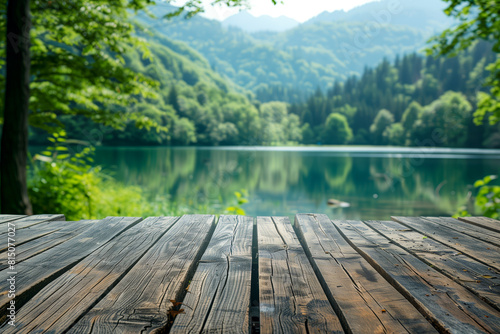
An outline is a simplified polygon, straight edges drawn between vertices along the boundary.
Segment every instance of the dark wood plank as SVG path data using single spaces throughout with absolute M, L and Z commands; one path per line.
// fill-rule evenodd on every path
M 443 332 L 460 333 L 500 333 L 500 312 L 489 305 L 468 290 L 451 279 L 445 276 L 410 253 L 395 244 L 360 221 L 334 221 L 352 246 L 384 277 Z
M 65 221 L 65 216 L 61 214 L 46 214 L 42 215 L 38 215 L 26 216 L 23 218 L 14 220 L 10 222 L 10 226 L 15 226 L 16 231 L 30 227 L 39 224 L 48 222 L 61 221 Z M 8 233 L 8 230 L 5 224 L 1 226 L 5 227 L 0 229 L 0 237 Z
M 500 221 L 491 218 L 485 217 L 459 217 L 458 219 L 464 222 L 488 229 L 495 232 L 500 233 Z
M 15 265 L 15 269 L 8 268 L 0 271 L 0 316 L 5 316 L 5 312 L 6 306 L 10 301 L 7 294 L 8 288 L 7 278 L 16 274 L 16 305 L 22 304 L 25 300 L 38 291 L 52 280 L 60 275 L 83 258 L 102 246 L 111 239 L 131 226 L 141 220 L 141 218 L 123 217 L 109 217 L 96 223 L 90 228 L 79 235 L 64 243 Z
M 464 286 L 478 295 L 498 310 L 500 310 L 500 273 L 492 268 L 458 251 L 409 228 L 397 222 L 392 222 L 366 221 L 365 223 L 381 234 L 389 238 L 392 242 L 396 244 L 455 281 Z
M 260 328 L 263 333 L 344 333 L 340 322 L 328 300 L 293 230 L 288 217 L 257 217 L 259 276 L 260 324 Z
M 445 226 L 465 235 L 467 235 L 473 238 L 492 244 L 496 246 L 500 246 L 500 234 L 481 227 L 475 226 L 458 220 L 450 217 L 421 217 L 430 221 L 440 225 Z
M 180 300 L 188 276 L 194 269 L 196 262 L 210 238 L 210 230 L 214 227 L 215 217 L 210 215 L 188 215 L 182 217 L 144 256 L 110 292 L 78 322 L 67 333 L 150 333 L 166 325 L 168 318 L 168 313 L 172 305 L 171 300 Z
M 385 333 L 390 332 L 431 333 L 436 331 L 415 307 L 379 274 L 359 253 L 354 250 L 340 234 L 326 215 L 310 215 L 297 215 L 295 227 L 298 235 L 302 240 L 304 248 L 329 299 L 343 323 L 343 327 L 354 333 Z
M 191 282 L 182 306 L 185 312 L 177 315 L 170 333 L 248 333 L 252 260 L 251 256 L 253 224 L 253 218 L 240 216 L 221 216 L 218 222 L 213 236 L 207 248 L 200 261 L 199 265 Z
M 162 236 L 175 222 L 177 218 L 166 217 L 162 218 L 154 218 L 145 219 L 111 240 L 70 269 L 39 292 L 19 310 L 17 316 L 18 320 L 15 327 L 10 326 L 4 333 L 18 333 L 43 332 L 62 333 L 66 331 L 114 286 L 141 258 Z
M 20 219 L 27 216 L 23 215 L 0 215 L 0 224 L 5 223 L 12 221 L 14 221 Z
M 496 270 L 500 270 L 500 247 L 491 244 L 471 237 L 462 233 L 458 232 L 451 228 L 431 222 L 423 218 L 403 217 L 390 217 L 395 221 L 399 222 L 408 227 L 423 234 L 428 237 L 440 242 L 458 251 L 468 255 L 476 260 L 496 269 Z
M 58 231 L 63 228 L 67 226 L 71 222 L 63 221 L 47 221 L 36 225 L 21 229 L 16 229 L 15 234 L 15 243 L 17 247 L 27 242 Z M 0 247 L 0 253 L 7 251 L 7 244 L 2 244 Z M 15 225 L 14 222 L 10 223 Z M 7 223 L 5 226 L 7 229 Z
M 69 240 L 91 227 L 91 224 L 99 221 L 96 220 L 82 220 L 84 221 L 68 222 L 58 222 L 63 224 L 59 225 L 56 230 L 47 229 L 50 227 L 55 227 L 56 224 L 40 224 L 33 227 L 19 230 L 16 234 L 16 242 L 15 259 L 16 263 L 22 262 L 62 243 Z M 0 271 L 8 267 L 9 256 L 8 252 L 0 253 Z M 46 227 L 42 230 L 37 229 L 37 234 L 35 234 L 29 229 L 34 229 L 42 225 Z M 25 242 L 20 242 L 19 240 L 23 240 Z

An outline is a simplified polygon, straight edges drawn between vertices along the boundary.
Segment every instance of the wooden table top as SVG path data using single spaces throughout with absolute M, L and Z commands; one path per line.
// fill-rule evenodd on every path
M 323 214 L 298 214 L 292 224 L 287 217 L 262 217 L 195 215 L 179 217 L 108 217 L 102 220 L 66 221 L 63 215 L 42 215 L 26 216 L 0 215 L 0 301 L 1 333 L 352 333 L 500 333 L 500 221 L 482 217 L 466 217 L 459 220 L 446 217 L 392 217 L 393 221 L 356 221 L 332 220 Z

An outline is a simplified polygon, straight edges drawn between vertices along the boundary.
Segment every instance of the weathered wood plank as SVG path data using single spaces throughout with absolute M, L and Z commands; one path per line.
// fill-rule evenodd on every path
M 65 223 L 57 226 L 56 230 L 50 230 L 49 227 L 57 225 L 55 224 L 40 224 L 33 227 L 19 230 L 16 234 L 15 241 L 16 239 L 15 258 L 16 263 L 22 262 L 45 251 L 73 238 L 87 229 L 90 228 L 91 224 L 99 221 L 96 220 L 83 220 L 85 221 L 67 222 L 63 221 L 57 223 Z M 0 271 L 8 267 L 8 252 L 0 253 Z M 29 230 L 34 229 L 43 225 L 48 225 L 42 230 L 38 230 L 36 234 Z
M 491 218 L 485 217 L 459 217 L 458 219 L 464 222 L 488 229 L 495 232 L 500 233 L 500 221 Z
M 252 243 L 253 218 L 240 216 L 221 216 L 218 222 L 213 236 L 207 248 L 200 261 L 199 265 L 191 282 L 182 306 L 185 312 L 177 315 L 170 333 L 202 333 L 249 333 L 249 315 L 252 261 L 251 255 Z
M 445 226 L 434 223 L 422 218 L 404 217 L 390 217 L 394 220 L 425 235 L 450 247 L 470 256 L 478 261 L 483 263 L 500 271 L 500 247 L 491 244 L 471 237 L 463 234 Z
M 5 316 L 5 309 L 10 300 L 7 293 L 9 284 L 6 279 L 13 275 L 16 275 L 16 305 L 23 304 L 25 300 L 38 291 L 52 280 L 92 252 L 101 247 L 112 238 L 134 224 L 141 220 L 141 218 L 123 217 L 109 217 L 97 223 L 86 231 L 66 242 L 28 259 L 16 265 L 14 271 L 9 268 L 0 271 L 0 316 Z
M 500 312 L 489 305 L 465 288 L 426 264 L 416 257 L 392 242 L 363 223 L 358 221 L 334 221 L 351 245 L 383 276 L 435 324 L 442 332 L 463 333 L 500 333 Z
M 343 331 L 339 320 L 328 300 L 293 230 L 288 217 L 257 217 L 258 242 L 260 319 L 260 328 L 263 333 L 342 333 Z
M 50 222 L 61 221 L 65 221 L 65 216 L 61 214 L 48 214 L 44 215 L 38 215 L 26 216 L 23 218 L 12 221 L 10 223 L 11 226 L 15 226 L 16 231 L 30 227 L 38 224 Z M 8 233 L 7 225 L 3 224 L 0 228 L 0 236 Z
M 19 310 L 17 317 L 17 326 L 6 329 L 5 333 L 15 333 L 46 332 L 61 333 L 66 331 L 113 287 L 162 236 L 175 222 L 177 218 L 166 217 L 162 218 L 151 217 L 140 222 L 111 240 L 56 279 L 39 292 Z
M 21 229 L 15 229 L 15 243 L 17 247 L 27 242 L 58 231 L 63 228 L 74 222 L 60 221 L 47 221 L 36 225 Z M 7 244 L 2 244 L 0 247 L 0 253 L 7 251 Z M 7 230 L 7 223 L 5 227 Z
M 489 230 L 463 222 L 453 218 L 449 217 L 422 217 L 422 218 L 443 226 L 450 228 L 460 233 L 485 242 L 492 244 L 496 246 L 500 246 L 500 233 L 493 232 Z
M 392 286 L 358 253 L 346 242 L 326 215 L 297 215 L 295 227 L 300 238 L 302 238 L 304 248 L 329 299 L 343 323 L 343 327 L 354 333 L 383 333 L 390 332 L 431 333 L 436 331 L 413 305 Z
M 20 219 L 27 216 L 23 215 L 0 215 L 0 224 L 5 223 L 12 221 L 14 221 Z
M 196 262 L 210 238 L 210 231 L 214 225 L 215 217 L 210 215 L 186 215 L 181 218 L 144 256 L 110 292 L 80 320 L 67 333 L 150 333 L 167 324 L 169 310 L 173 304 L 169 300 L 180 300 L 182 293 L 182 289 L 187 282 L 187 277 L 194 269 Z
M 427 237 L 420 233 L 408 228 L 400 223 L 394 222 L 365 221 L 365 223 L 381 234 L 387 237 L 394 243 L 412 254 L 439 271 L 475 293 L 498 310 L 500 310 L 500 274 L 492 268 L 462 253 L 439 242 Z

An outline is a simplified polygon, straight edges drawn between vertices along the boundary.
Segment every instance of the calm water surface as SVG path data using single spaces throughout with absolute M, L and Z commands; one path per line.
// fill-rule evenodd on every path
M 500 150 L 472 150 L 353 147 L 323 148 L 292 148 L 232 147 L 228 148 L 180 147 L 161 148 L 141 147 L 115 147 L 97 149 L 96 161 L 119 180 L 127 184 L 140 186 L 148 197 L 162 196 L 182 206 L 196 205 L 208 205 L 218 213 L 234 201 L 234 191 L 247 190 L 249 202 L 242 207 L 248 215 L 290 215 L 309 212 L 324 213 L 336 218 L 359 219 L 389 219 L 391 215 L 451 215 L 465 202 L 475 180 L 490 174 L 498 174 L 500 170 Z M 327 206 L 328 198 L 350 203 L 348 208 Z

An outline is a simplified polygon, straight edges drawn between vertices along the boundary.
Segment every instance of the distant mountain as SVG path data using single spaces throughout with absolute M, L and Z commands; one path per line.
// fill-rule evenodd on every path
M 291 18 L 285 16 L 281 16 L 276 18 L 266 15 L 256 17 L 251 14 L 247 11 L 242 11 L 238 13 L 229 17 L 222 21 L 222 25 L 225 27 L 233 26 L 241 29 L 247 32 L 252 33 L 262 31 L 271 31 L 280 32 L 288 30 L 293 28 L 299 25 L 299 22 Z
M 262 31 L 249 33 L 241 29 L 229 29 L 220 22 L 197 16 L 187 20 L 181 17 L 170 20 L 153 19 L 145 15 L 139 15 L 138 19 L 157 33 L 188 44 L 206 58 L 213 70 L 240 86 L 256 93 L 258 99 L 264 102 L 272 100 L 297 101 L 319 88 L 324 89 L 331 87 L 336 80 L 343 80 L 352 75 L 360 75 L 365 67 L 373 67 L 385 58 L 392 60 L 398 55 L 422 50 L 426 45 L 428 38 L 452 24 L 442 12 L 443 5 L 440 0 L 422 0 L 415 2 L 407 0 L 384 0 L 379 2 L 370 3 L 347 12 L 324 13 L 304 24 L 282 32 Z M 150 10 L 159 17 L 175 8 L 164 4 L 159 4 Z M 368 24 L 377 20 L 388 24 Z M 395 11 L 391 4 L 400 4 Z
M 304 23 L 307 24 L 314 24 L 320 22 L 371 22 L 385 24 L 406 26 L 427 32 L 439 32 L 445 29 L 454 23 L 453 19 L 445 15 L 443 11 L 446 6 L 445 2 L 441 0 L 421 0 L 417 1 L 411 0 L 401 0 L 397 1 L 391 0 L 373 1 L 372 2 L 356 7 L 349 11 L 342 11 L 324 12 Z

